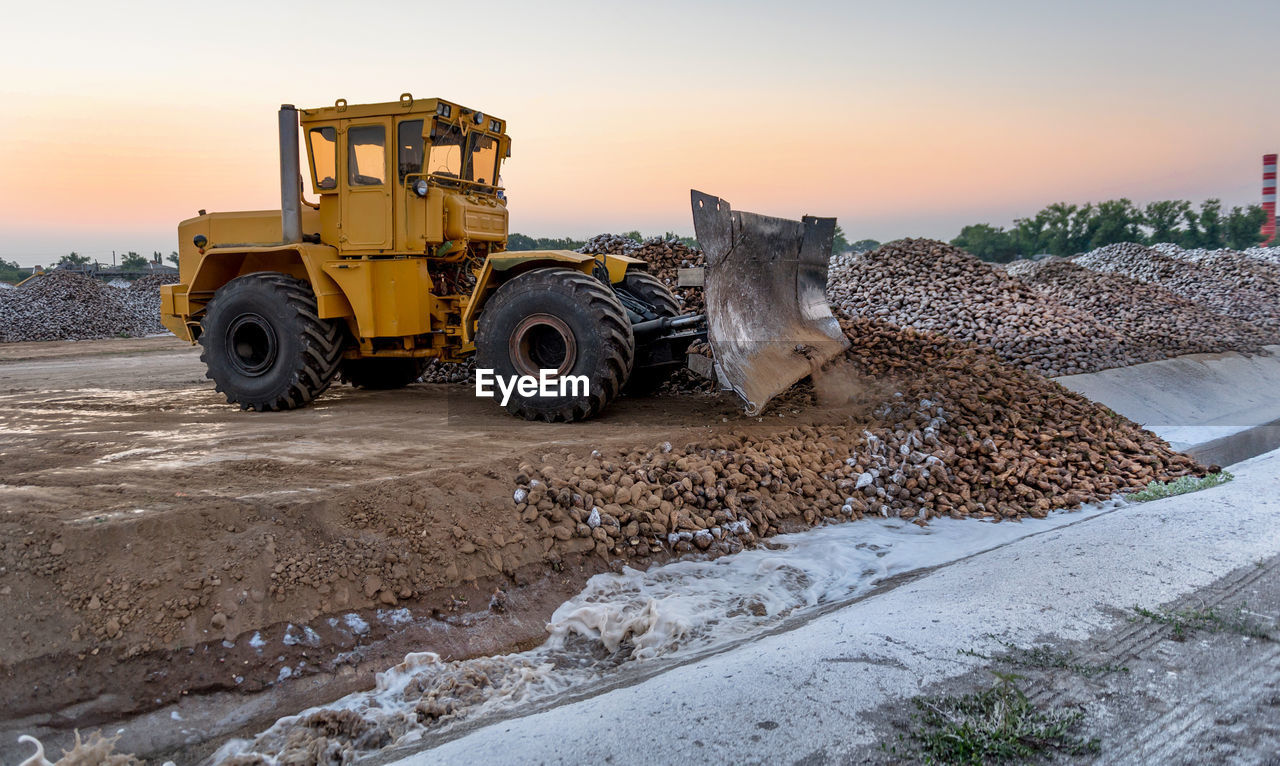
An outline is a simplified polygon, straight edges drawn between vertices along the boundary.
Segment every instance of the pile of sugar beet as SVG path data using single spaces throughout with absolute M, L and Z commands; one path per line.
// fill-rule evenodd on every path
M 899 324 L 938 332 L 994 350 L 1003 360 L 1050 376 L 1086 373 L 1204 351 L 1260 351 L 1266 344 L 1280 342 L 1280 299 L 1260 297 L 1277 291 L 1239 279 L 1240 268 L 1260 272 L 1275 268 L 1238 255 L 1218 259 L 1213 266 L 1180 261 L 1139 245 L 1112 245 L 1068 262 L 1017 263 L 1005 271 L 949 244 L 927 239 L 904 239 L 886 244 L 869 253 L 838 256 L 832 260 L 827 292 L 833 308 L 850 316 L 878 317 Z
M 763 536 L 802 529 L 825 521 L 880 516 L 923 522 L 941 516 L 1007 519 L 1045 514 L 1188 475 L 1204 475 L 1208 470 L 1137 425 L 1035 373 L 1004 364 L 990 352 L 931 333 L 865 317 L 841 322 L 853 346 L 846 354 L 760 419 L 746 418 L 714 435 L 685 445 L 655 444 L 620 454 L 548 455 L 542 464 L 521 464 L 514 494 L 515 508 L 525 522 L 558 541 L 554 549 L 606 557 L 650 556 L 663 550 L 733 552 Z M 802 424 L 788 425 L 774 415 L 780 405 L 789 415 L 799 409 Z

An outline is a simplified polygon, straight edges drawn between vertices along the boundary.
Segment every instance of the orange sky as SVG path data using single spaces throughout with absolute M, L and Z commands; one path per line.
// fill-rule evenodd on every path
M 551 236 L 629 229 L 691 233 L 687 192 L 692 186 L 727 198 L 737 207 L 779 215 L 834 214 L 853 238 L 922 235 L 950 238 L 966 222 L 1005 224 L 1054 201 L 1220 197 L 1229 205 L 1257 202 L 1261 153 L 1280 149 L 1280 104 L 1271 75 L 1280 2 L 1225 2 L 1212 6 L 1179 2 L 1079 3 L 855 3 L 547 3 L 394 4 L 305 3 L 135 4 L 68 3 L 8 12 L 0 85 L 7 119 L 0 121 L 0 258 L 43 264 L 72 249 L 106 260 L 114 250 L 173 250 L 176 223 L 197 211 L 277 207 L 275 110 L 282 101 L 317 107 L 342 96 L 352 102 L 393 100 L 402 91 L 445 97 L 509 120 L 514 155 L 504 171 L 514 231 Z

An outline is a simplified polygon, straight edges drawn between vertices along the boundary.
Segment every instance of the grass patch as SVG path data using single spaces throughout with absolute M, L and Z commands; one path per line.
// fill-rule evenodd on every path
M 1049 670 L 1064 670 L 1088 677 L 1105 675 L 1118 672 L 1130 672 L 1127 667 L 1115 664 L 1092 664 L 1084 662 L 1072 652 L 1057 650 L 1047 644 L 1024 649 L 1008 641 L 999 641 L 1005 648 L 1005 653 L 996 655 L 987 655 L 977 651 L 968 649 L 957 650 L 961 654 L 1022 668 Z
M 1055 753 L 1078 755 L 1097 753 L 1100 748 L 1098 739 L 1084 739 L 1075 735 L 1084 716 L 1081 710 L 1038 710 L 1016 684 L 1017 675 L 996 673 L 998 681 L 987 690 L 960 696 L 918 697 L 913 701 L 917 710 L 912 716 L 913 729 L 909 736 L 913 760 L 939 764 L 981 764 L 1015 762 L 1021 763 L 1037 757 L 1050 757 Z M 897 747 L 885 747 L 892 754 L 898 757 Z M 900 737 L 905 746 L 907 737 Z
M 1138 502 L 1144 502 L 1198 491 L 1220 485 L 1235 478 L 1230 472 L 1223 470 L 1202 477 L 1184 476 L 1172 482 L 1150 482 L 1145 489 L 1125 496 L 1127 500 Z
M 1246 612 L 1247 605 L 1241 604 L 1225 615 L 1214 608 L 1187 608 L 1179 610 L 1163 609 L 1154 610 L 1136 606 L 1131 607 L 1136 619 L 1141 619 L 1171 627 L 1174 640 L 1183 641 L 1198 632 L 1205 631 L 1213 633 L 1232 633 L 1244 636 L 1268 640 L 1274 640 L 1269 629 Z

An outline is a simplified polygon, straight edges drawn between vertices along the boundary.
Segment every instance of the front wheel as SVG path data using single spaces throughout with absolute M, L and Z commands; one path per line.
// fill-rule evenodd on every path
M 635 354 L 634 339 L 626 312 L 611 290 L 589 274 L 561 267 L 545 267 L 521 274 L 502 285 L 483 307 L 477 328 L 476 349 L 477 383 L 485 369 L 512 385 L 522 378 L 538 378 L 542 370 L 554 372 L 552 396 L 510 390 L 505 409 L 525 419 L 552 422 L 583 420 L 597 415 L 620 392 L 632 370 Z M 504 394 L 495 379 L 490 386 L 499 401 Z
M 337 370 L 342 351 L 342 337 L 337 323 L 319 318 L 314 292 L 306 282 L 276 272 L 257 272 L 235 278 L 217 290 L 201 323 L 201 360 L 207 367 L 206 376 L 215 382 L 216 391 L 224 394 L 228 402 L 261 412 L 292 409 L 303 406 L 327 389 Z

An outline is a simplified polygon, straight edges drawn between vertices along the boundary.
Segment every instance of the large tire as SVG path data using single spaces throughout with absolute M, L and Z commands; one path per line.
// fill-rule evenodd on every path
M 521 274 L 502 285 L 481 310 L 476 339 L 476 368 L 493 370 L 496 376 L 537 375 L 538 369 L 556 369 L 561 376 L 586 376 L 589 390 L 583 395 L 558 397 L 523 396 L 513 391 L 505 409 L 525 419 L 552 422 L 583 420 L 597 415 L 619 394 L 634 364 L 634 339 L 626 312 L 613 292 L 594 277 L 571 269 L 549 266 Z
M 681 314 L 681 307 L 677 298 L 658 278 L 647 272 L 629 269 L 623 280 L 618 286 L 637 298 L 651 305 L 660 317 L 672 317 Z M 624 394 L 637 397 L 651 394 L 670 378 L 678 368 L 674 367 L 662 367 L 646 368 L 642 367 L 634 370 L 624 388 Z
M 338 323 L 319 319 L 314 292 L 306 282 L 275 272 L 256 272 L 233 279 L 217 291 L 206 312 L 199 341 L 203 348 L 201 358 L 207 368 L 206 376 L 215 382 L 217 391 L 225 395 L 228 402 L 261 412 L 293 409 L 305 405 L 328 388 L 338 368 L 342 350 L 342 336 Z
M 343 360 L 339 367 L 339 374 L 342 380 L 353 387 L 376 390 L 387 390 L 401 388 L 415 382 L 420 379 L 427 365 L 427 359 L 411 358 L 373 358 L 349 359 Z

